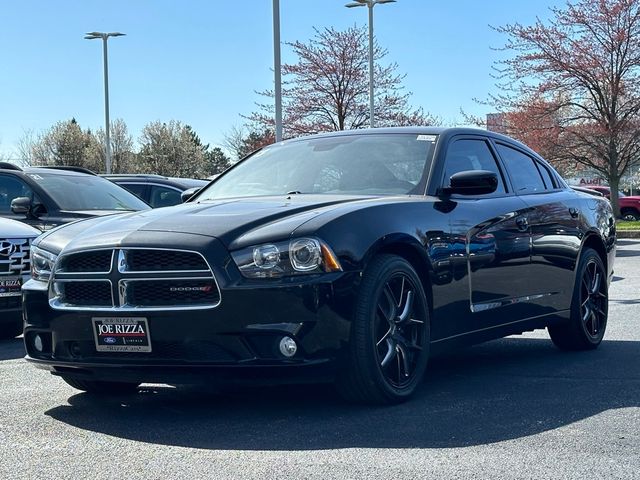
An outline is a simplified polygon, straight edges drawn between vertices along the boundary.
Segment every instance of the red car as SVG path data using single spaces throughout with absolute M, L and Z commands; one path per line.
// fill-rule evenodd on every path
M 619 192 L 619 203 L 621 212 L 621 216 L 623 220 L 635 221 L 640 220 L 640 196 L 627 196 L 621 192 Z M 602 193 L 606 198 L 610 199 L 610 188 L 606 186 L 591 185 L 587 188 Z

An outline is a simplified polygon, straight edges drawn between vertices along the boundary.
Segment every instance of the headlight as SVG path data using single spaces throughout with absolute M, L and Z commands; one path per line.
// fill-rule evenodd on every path
M 45 250 L 35 247 L 31 247 L 31 275 L 33 279 L 45 282 L 49 281 L 57 256 Z
M 232 256 L 242 275 L 248 278 L 278 278 L 292 275 L 322 273 L 342 270 L 338 259 L 329 247 L 323 242 L 315 238 L 302 238 L 289 241 L 261 245 L 241 250 L 236 252 L 232 252 Z

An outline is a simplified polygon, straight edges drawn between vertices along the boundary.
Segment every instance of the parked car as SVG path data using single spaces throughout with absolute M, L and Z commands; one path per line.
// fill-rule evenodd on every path
M 408 398 L 421 382 L 430 356 L 448 349 L 545 327 L 555 345 L 566 350 L 594 349 L 601 343 L 607 323 L 607 301 L 615 254 L 615 222 L 608 200 L 572 190 L 546 161 L 524 145 L 502 135 L 474 129 L 390 128 L 330 133 L 286 141 L 263 148 L 232 167 L 185 204 L 133 215 L 84 220 L 43 235 L 33 244 L 34 276 L 23 288 L 27 359 L 81 390 L 92 392 L 132 391 L 142 382 L 185 383 L 214 378 L 218 381 L 288 382 L 332 379 L 345 398 L 372 403 L 394 403 Z
M 618 193 L 621 216 L 623 220 L 632 221 L 640 220 L 640 196 L 628 196 L 619 191 Z M 600 193 L 608 199 L 610 199 L 610 188 L 606 186 L 590 185 L 588 188 Z
M 31 261 L 30 254 L 30 244 L 42 232 L 21 222 L 0 217 L 0 339 L 12 338 L 22 333 L 22 314 L 21 287 L 29 278 Z
M 0 161 L 0 216 L 21 221 L 42 230 L 47 230 L 62 224 L 89 217 L 144 210 L 151 208 L 147 204 L 125 189 L 96 175 L 85 169 L 74 167 L 34 167 L 22 168 Z
M 209 183 L 205 180 L 187 178 L 167 177 L 158 175 L 138 174 L 120 174 L 116 175 L 103 175 L 103 177 L 125 188 L 139 197 L 149 204 L 154 208 L 170 206 L 182 203 L 182 193 L 189 190 L 192 194 Z

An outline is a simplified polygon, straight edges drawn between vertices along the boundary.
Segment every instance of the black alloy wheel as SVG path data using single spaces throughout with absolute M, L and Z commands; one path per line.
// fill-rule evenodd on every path
M 375 332 L 377 360 L 387 381 L 396 388 L 402 388 L 410 383 L 418 365 L 420 351 L 424 348 L 422 331 L 424 327 L 425 319 L 415 318 L 414 303 L 417 287 L 413 283 L 411 278 L 405 272 L 398 272 L 387 280 L 378 299 Z
M 604 266 L 600 256 L 592 249 L 588 248 L 582 254 L 577 271 L 576 281 L 571 309 L 571 317 L 568 323 L 549 326 L 549 333 L 555 345 L 564 350 L 584 350 L 597 348 L 604 336 L 608 315 L 608 283 Z
M 429 356 L 430 322 L 426 297 L 420 279 L 412 266 L 403 258 L 393 255 L 381 255 L 373 260 L 364 273 L 353 322 L 347 367 L 338 378 L 337 385 L 340 392 L 346 399 L 366 403 L 383 404 L 396 403 L 406 400 L 416 389 L 423 377 Z

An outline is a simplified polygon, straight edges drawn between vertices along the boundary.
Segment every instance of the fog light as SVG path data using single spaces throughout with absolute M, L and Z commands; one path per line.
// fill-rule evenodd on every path
M 43 342 L 41 337 L 39 336 L 41 335 L 36 334 L 34 337 L 33 342 L 34 348 L 39 352 L 43 352 L 44 348 Z
M 280 340 L 279 347 L 280 351 L 282 355 L 289 358 L 295 356 L 297 349 L 297 345 L 295 341 L 291 338 L 286 336 Z

